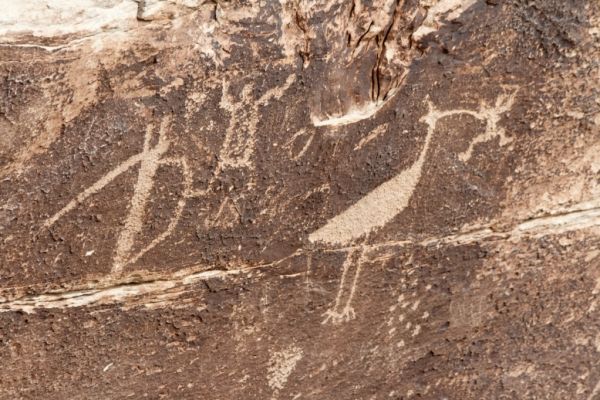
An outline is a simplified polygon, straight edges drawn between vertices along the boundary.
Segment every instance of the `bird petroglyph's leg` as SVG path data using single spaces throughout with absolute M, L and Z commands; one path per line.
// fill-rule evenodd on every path
M 331 323 L 336 325 L 354 319 L 356 315 L 352 305 L 352 301 L 354 297 L 360 274 L 364 260 L 364 250 L 362 246 L 349 251 L 344 262 L 339 286 L 334 305 L 323 314 L 325 317 L 321 324 Z M 352 274 L 352 277 L 349 278 L 348 274 Z M 350 283 L 347 282 L 351 279 Z

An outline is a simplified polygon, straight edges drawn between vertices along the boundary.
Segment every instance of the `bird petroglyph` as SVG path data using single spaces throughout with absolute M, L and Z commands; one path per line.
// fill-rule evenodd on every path
M 478 110 L 461 109 L 439 110 L 427 99 L 428 113 L 419 120 L 428 126 L 425 141 L 417 159 L 410 167 L 377 187 L 350 207 L 331 219 L 323 226 L 309 235 L 309 241 L 334 246 L 345 246 L 372 233 L 387 224 L 406 208 L 418 185 L 437 124 L 440 120 L 450 116 L 465 114 L 486 122 L 485 132 L 476 137 L 465 152 L 458 155 L 459 159 L 464 162 L 468 161 L 476 144 L 491 140 L 496 136 L 500 136 L 500 146 L 510 141 L 505 135 L 503 129 L 497 126 L 501 115 L 509 111 L 514 102 L 516 90 L 507 95 L 500 95 L 493 106 L 482 104 Z M 324 321 L 336 323 L 354 318 L 354 312 L 350 304 L 354 294 L 362 265 L 361 256 L 354 261 L 355 251 L 350 251 L 344 264 L 339 291 L 333 308 L 325 313 L 326 317 Z M 346 290 L 347 274 L 353 261 L 357 263 L 348 296 L 340 293 Z M 346 298 L 345 304 L 341 306 L 342 297 Z

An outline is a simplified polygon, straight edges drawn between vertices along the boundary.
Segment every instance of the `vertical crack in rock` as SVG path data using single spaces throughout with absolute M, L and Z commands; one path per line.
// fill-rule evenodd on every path
M 329 90 L 334 89 L 333 93 L 317 101 L 311 115 L 313 126 L 339 126 L 351 124 L 373 117 L 399 89 L 403 83 L 413 62 L 424 54 L 421 42 L 426 36 L 434 33 L 443 26 L 442 17 L 447 21 L 453 21 L 464 11 L 474 4 L 477 0 L 459 0 L 441 1 L 429 8 L 424 8 L 419 3 L 403 0 L 379 0 L 368 6 L 362 4 L 361 0 L 354 0 L 350 6 L 349 16 L 345 22 L 342 15 L 340 25 L 346 26 L 345 37 L 336 36 L 328 37 L 333 55 L 326 64 Z M 361 86 L 360 82 L 368 78 L 363 75 L 367 70 L 369 83 L 368 89 L 356 92 L 355 88 Z

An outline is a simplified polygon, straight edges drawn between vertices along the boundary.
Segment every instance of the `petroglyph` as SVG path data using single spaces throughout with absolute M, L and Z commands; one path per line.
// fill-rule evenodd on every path
M 119 176 L 130 168 L 140 163 L 137 180 L 124 226 L 118 236 L 112 264 L 111 273 L 120 273 L 124 267 L 135 262 L 141 257 L 172 234 L 181 216 L 187 198 L 202 194 L 202 192 L 192 192 L 192 178 L 186 160 L 180 157 L 176 158 L 163 158 L 164 154 L 168 151 L 170 144 L 166 134 L 171 122 L 171 116 L 165 116 L 162 121 L 159 130 L 159 136 L 157 142 L 152 148 L 150 144 L 153 136 L 154 126 L 149 124 L 145 134 L 142 152 L 131 157 L 106 174 L 92 185 L 84 190 L 64 207 L 43 223 L 43 228 L 49 228 L 65 215 L 80 205 L 91 196 L 97 193 Z M 136 236 L 142 231 L 147 203 L 155 183 L 155 176 L 157 169 L 164 165 L 175 166 L 181 171 L 184 190 L 178 202 L 173 215 L 166 229 L 139 252 L 132 254 Z
M 432 245 L 451 244 L 458 245 L 490 240 L 505 240 L 518 241 L 524 238 L 540 238 L 548 235 L 559 234 L 593 228 L 600 226 L 600 207 L 594 202 L 585 202 L 566 209 L 561 209 L 547 215 L 537 217 L 518 224 L 508 231 L 499 231 L 491 226 L 486 226 L 442 237 L 431 237 L 419 241 L 403 240 L 382 241 L 369 244 L 352 244 L 347 246 L 327 248 L 326 251 L 346 253 L 354 249 L 361 248 L 374 251 L 415 245 L 427 247 Z
M 254 152 L 255 138 L 257 120 L 254 109 L 247 107 L 251 100 L 252 89 L 252 85 L 246 85 L 242 90 L 239 101 L 233 98 L 229 93 L 229 82 L 223 80 L 221 107 L 231 112 L 231 118 L 219 156 L 221 168 L 227 168 L 252 167 L 251 158 Z
M 0 398 L 84 398 L 122 397 L 292 399 L 543 398 L 600 400 L 599 336 L 600 298 L 600 112 L 597 52 L 600 41 L 600 2 L 464 0 L 221 0 L 1 0 L 8 8 L 0 54 L 0 309 L 3 374 Z M 342 218 L 359 202 L 364 205 L 356 220 Z
M 113 268 L 113 272 L 120 272 L 125 264 L 129 261 L 130 253 L 134 243 L 135 236 L 139 234 L 142 228 L 144 214 L 147 201 L 154 184 L 154 177 L 160 163 L 160 159 L 168 149 L 169 145 L 165 137 L 166 124 L 170 122 L 166 118 L 161 124 L 158 142 L 154 148 L 150 152 L 150 142 L 152 138 L 153 125 L 149 125 L 145 135 L 143 151 L 145 155 L 140 162 L 137 182 L 134 188 L 134 193 L 131 200 L 129 212 L 124 227 L 121 231 L 117 239 L 117 246 L 114 257 Z
M 283 389 L 290 375 L 298 362 L 303 358 L 303 350 L 294 345 L 292 345 L 281 351 L 273 353 L 270 358 L 268 370 L 268 383 L 270 388 L 274 390 L 276 396 L 279 391 Z
M 252 95 L 254 90 L 253 85 L 249 84 L 245 85 L 242 90 L 239 99 L 234 98 L 230 93 L 229 81 L 223 80 L 222 95 L 220 106 L 231 113 L 231 118 L 219 156 L 220 164 L 220 169 L 235 168 L 246 168 L 253 169 L 254 165 L 253 156 L 255 151 L 257 128 L 259 120 L 259 107 L 267 105 L 272 100 L 279 99 L 295 80 L 295 75 L 290 74 L 283 86 L 269 90 L 256 101 L 254 101 Z
M 110 275 L 96 283 L 90 282 L 72 289 L 55 291 L 44 294 L 15 297 L 8 291 L 0 292 L 0 312 L 17 311 L 32 312 L 36 309 L 66 308 L 107 304 L 127 303 L 144 294 L 154 298 L 160 297 L 164 291 L 182 285 L 189 285 L 206 279 L 223 278 L 234 275 L 247 274 L 260 269 L 277 267 L 294 256 L 307 254 L 307 268 L 305 274 L 307 290 L 314 290 L 308 280 L 311 269 L 311 255 L 314 250 L 301 248 L 294 253 L 272 263 L 236 269 L 220 270 L 207 270 L 204 264 L 188 270 L 180 270 L 167 276 L 156 276 L 148 272 L 143 273 L 144 281 L 139 282 L 133 279 L 137 274 L 114 276 Z M 517 224 L 512 229 L 505 231 L 496 231 L 487 226 L 475 231 L 439 237 L 433 237 L 416 242 L 412 241 L 391 241 L 329 249 L 327 251 L 346 253 L 347 270 L 352 268 L 352 261 L 348 255 L 352 252 L 362 252 L 363 262 L 373 262 L 377 260 L 369 258 L 371 253 L 378 254 L 387 248 L 396 251 L 400 248 L 408 246 L 427 246 L 447 244 L 465 244 L 484 241 L 517 241 L 527 237 L 539 237 L 600 227 L 600 208 L 586 204 L 577 204 L 570 208 Z M 333 307 L 327 315 L 332 314 L 336 310 L 343 310 L 347 304 L 342 303 L 343 291 L 338 291 L 337 302 L 340 307 Z M 600 280 L 598 280 L 592 294 L 600 293 Z M 347 290 L 347 273 L 343 276 L 345 285 L 340 285 L 340 289 Z M 398 298 L 399 305 L 405 303 L 405 296 L 401 293 Z M 350 310 L 346 315 L 353 315 Z M 404 317 L 398 318 L 401 323 Z M 130 282 L 138 282 L 134 286 Z M 342 318 L 338 322 L 342 322 L 346 319 Z M 393 307 L 391 313 L 397 308 Z
M 419 120 L 427 125 L 427 133 L 424 144 L 417 159 L 411 166 L 388 181 L 377 187 L 349 208 L 329 220 L 326 224 L 309 235 L 309 241 L 316 243 L 320 242 L 328 245 L 339 246 L 347 245 L 385 225 L 402 212 L 407 206 L 421 178 L 423 168 L 427 155 L 438 121 L 444 118 L 454 115 L 466 114 L 486 122 L 486 129 L 484 133 L 476 137 L 470 145 L 468 150 L 460 155 L 461 160 L 466 161 L 471 157 L 472 149 L 475 144 L 490 140 L 496 136 L 501 136 L 500 146 L 508 141 L 503 130 L 497 126 L 501 114 L 507 112 L 513 105 L 516 91 L 509 95 L 500 95 L 492 108 L 483 103 L 477 111 L 465 109 L 438 110 L 431 101 L 427 100 L 428 113 Z M 344 306 L 340 310 L 340 299 L 344 290 L 351 258 L 350 255 L 344 264 L 339 292 L 332 311 L 328 311 L 325 322 L 331 321 L 335 323 L 354 318 L 354 312 L 350 304 L 355 291 L 362 264 L 361 259 L 355 270 L 355 275 L 352 279 L 351 291 Z
M 217 212 L 215 216 L 208 214 L 204 221 L 205 228 L 222 227 L 220 228 L 232 227 L 235 223 L 239 221 L 240 213 L 236 207 L 232 199 L 227 196 L 222 201 Z
M 339 286 L 334 305 L 324 313 L 325 319 L 321 322 L 324 324 L 330 322 L 336 325 L 356 318 L 355 312 L 351 304 L 354 297 L 358 281 L 365 257 L 364 249 L 360 247 L 348 252 L 343 267 L 342 274 Z M 353 276 L 349 283 L 348 273 L 353 270 Z
M 486 121 L 486 127 L 485 131 L 474 138 L 465 152 L 459 154 L 459 159 L 464 162 L 466 162 L 471 158 L 475 145 L 489 141 L 496 137 L 500 138 L 499 146 L 504 146 L 512 141 L 512 139 L 506 136 L 504 128 L 497 126 L 502 114 L 506 113 L 512 108 L 515 99 L 516 91 L 515 91 L 507 95 L 500 95 L 497 99 L 494 108 L 482 107 L 478 114 L 472 114 L 475 118 Z
M 389 126 L 388 122 L 387 124 L 380 125 L 375 128 L 366 136 L 360 140 L 358 144 L 354 147 L 354 151 L 360 150 L 361 149 L 370 142 L 386 132 Z
M 118 234 L 111 272 L 115 274 L 121 273 L 125 267 L 138 261 L 142 256 L 162 242 L 172 234 L 179 221 L 188 198 L 207 195 L 208 191 L 192 190 L 192 176 L 184 157 L 164 157 L 172 143 L 167 136 L 167 131 L 171 121 L 168 115 L 161 122 L 157 144 L 151 146 L 154 128 L 153 124 L 147 125 L 142 152 L 131 157 L 106 174 L 92 185 L 81 192 L 64 207 L 43 223 L 43 228 L 49 228 L 65 215 L 80 205 L 90 197 L 100 191 L 120 175 L 139 163 L 138 177 L 124 226 Z M 227 130 L 220 154 L 220 163 L 217 175 L 227 168 L 253 167 L 252 158 L 258 120 L 258 107 L 267 105 L 272 99 L 279 99 L 295 80 L 295 75 L 290 75 L 283 86 L 271 89 L 254 102 L 251 97 L 252 87 L 248 84 L 242 89 L 241 102 L 235 100 L 229 93 L 229 86 L 227 82 L 223 83 L 221 106 L 231 111 L 233 118 Z M 161 166 L 174 166 L 182 173 L 183 190 L 167 228 L 137 253 L 132 253 L 136 238 L 142 230 L 148 201 L 155 183 L 155 174 Z M 217 215 L 218 218 L 227 210 L 236 209 L 232 200 L 227 198 L 223 201 Z M 204 224 L 211 228 L 217 221 L 207 218 Z
M 419 267 L 413 264 L 413 254 L 410 254 L 409 259 L 403 262 L 403 269 L 404 276 L 399 279 L 400 289 L 401 293 L 397 297 L 397 301 L 388 308 L 388 315 L 386 321 L 381 324 L 377 331 L 379 333 L 384 331 L 390 343 L 395 343 L 396 347 L 401 348 L 414 341 L 414 338 L 418 336 L 423 328 L 421 323 L 425 323 L 429 317 L 429 311 L 422 311 L 421 302 L 419 295 L 419 283 L 418 279 L 409 279 Z
M 192 192 L 192 177 L 186 162 L 185 158 L 168 158 L 160 161 L 159 165 L 170 165 L 179 167 L 182 174 L 184 190 L 183 189 L 183 194 L 179 199 L 175 210 L 166 230 L 154 239 L 149 244 L 136 254 L 130 257 L 125 264 L 125 265 L 134 263 L 141 257 L 172 234 L 180 219 L 187 200 L 188 198 L 203 195 L 205 192 Z
M 289 153 L 292 160 L 297 160 L 301 158 L 306 152 L 310 146 L 314 138 L 315 134 L 314 132 L 310 133 L 307 132 L 306 129 L 301 129 L 295 134 L 285 143 L 285 147 L 287 148 Z M 304 144 L 301 149 L 294 154 L 294 145 L 301 139 L 309 136 L 305 139 Z
M 420 180 L 429 147 L 438 121 L 452 115 L 466 114 L 487 122 L 485 133 L 476 138 L 462 158 L 470 157 L 474 144 L 499 136 L 504 137 L 504 132 L 496 126 L 501 114 L 509 110 L 513 103 L 514 93 L 509 96 L 499 96 L 495 107 L 491 108 L 484 105 L 477 111 L 465 109 L 456 109 L 444 111 L 437 110 L 432 103 L 428 101 L 429 112 L 419 120 L 428 126 L 424 145 L 417 159 L 410 167 L 386 182 L 377 187 L 346 210 L 334 217 L 325 225 L 309 235 L 309 241 L 314 242 L 323 242 L 336 245 L 347 244 L 385 225 L 406 208 Z M 500 143 L 506 143 L 506 139 Z

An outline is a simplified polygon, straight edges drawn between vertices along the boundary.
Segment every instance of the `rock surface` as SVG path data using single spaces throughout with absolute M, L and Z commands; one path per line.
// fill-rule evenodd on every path
M 580 0 L 228 0 L 36 0 L 20 2 L 1 0 L 0 31 L 0 399 L 528 399 L 600 399 L 600 2 Z

